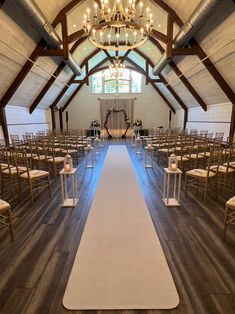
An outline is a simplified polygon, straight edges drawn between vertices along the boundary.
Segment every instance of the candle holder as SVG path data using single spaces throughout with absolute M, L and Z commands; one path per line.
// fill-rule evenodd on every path
M 172 154 L 168 159 L 168 169 L 171 171 L 177 171 L 178 165 L 178 160 L 176 155 L 174 154 Z
M 67 172 L 71 172 L 73 169 L 73 164 L 72 157 L 68 154 L 67 154 L 64 159 L 64 171 Z

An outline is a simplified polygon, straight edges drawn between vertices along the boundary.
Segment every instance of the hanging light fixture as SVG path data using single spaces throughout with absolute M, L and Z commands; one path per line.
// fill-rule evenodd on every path
M 131 80 L 126 78 L 123 78 L 123 69 L 125 69 L 125 64 L 120 61 L 119 60 L 117 55 L 115 61 L 115 62 L 109 66 L 109 76 L 104 78 L 104 83 L 108 83 L 110 85 L 118 86 L 122 86 L 129 85 L 129 84 Z
M 87 34 L 89 39 L 92 44 L 99 48 L 107 50 L 129 50 L 140 46 L 145 43 L 153 27 L 153 16 L 148 6 L 145 10 L 144 6 L 142 1 L 137 5 L 135 0 L 127 0 L 123 5 L 121 0 L 114 0 L 112 7 L 108 0 L 100 0 L 100 7 L 95 1 L 94 6 L 94 11 L 88 8 L 84 17 L 84 29 Z

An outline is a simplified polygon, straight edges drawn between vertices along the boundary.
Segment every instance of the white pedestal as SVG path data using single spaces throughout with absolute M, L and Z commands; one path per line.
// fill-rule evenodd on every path
M 86 164 L 86 168 L 93 168 L 94 166 L 94 148 L 92 147 L 85 147 L 85 154 Z M 89 156 L 92 156 L 90 158 L 92 159 L 90 160 L 89 161 Z
M 141 154 L 142 142 L 141 138 L 137 137 L 135 141 L 135 148 L 136 154 Z
M 179 203 L 180 198 L 180 194 L 181 178 L 182 171 L 181 170 L 177 168 L 177 170 L 173 171 L 169 170 L 168 168 L 164 168 L 164 177 L 163 196 L 163 202 L 164 202 L 166 206 L 171 207 L 176 206 L 180 206 L 180 201 Z M 172 176 L 173 184 L 173 197 L 170 197 L 170 190 L 171 178 Z
M 145 168 L 153 168 L 153 153 L 154 149 L 155 148 L 146 146 L 145 148 L 144 159 L 144 164 Z
M 64 171 L 64 169 L 61 171 L 60 172 L 61 181 L 62 197 L 62 207 L 76 207 L 77 201 L 78 203 L 77 179 L 77 168 L 74 168 L 72 171 L 68 172 Z M 70 197 L 68 196 L 67 179 L 68 175 L 72 177 L 72 194 Z
M 95 138 L 94 143 L 94 147 L 95 155 L 100 155 L 100 139 L 99 138 Z

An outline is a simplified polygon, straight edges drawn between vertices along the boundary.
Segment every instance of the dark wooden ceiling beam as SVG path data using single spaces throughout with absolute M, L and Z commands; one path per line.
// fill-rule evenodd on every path
M 166 35 L 154 29 L 152 29 L 151 34 L 152 38 L 153 36 L 154 38 L 159 40 L 166 44 L 167 44 L 167 41 L 168 39 Z
M 66 86 L 64 86 L 64 88 L 62 90 L 50 106 L 51 107 L 55 107 L 62 98 L 68 89 L 71 83 L 76 77 L 76 75 L 73 75 L 68 82 Z
M 219 86 L 223 91 L 230 101 L 234 104 L 235 104 L 235 95 L 232 89 L 231 88 L 214 65 L 200 46 L 195 39 L 191 39 L 189 43 L 196 51 L 197 56 L 198 56 L 208 71 Z
M 152 79 L 152 82 L 163 83 L 164 83 L 166 87 L 172 95 L 177 101 L 182 108 L 183 109 L 186 111 L 188 111 L 188 109 L 187 107 L 182 100 L 173 89 L 166 80 L 162 74 L 159 74 L 159 76 L 160 80 L 156 79 Z M 153 62 L 146 56 L 137 48 L 136 48 L 133 50 L 147 61 L 152 68 L 154 66 Z
M 77 75 L 73 75 L 67 83 L 67 84 L 62 90 L 50 106 L 51 107 L 55 107 L 62 98 L 68 89 L 71 84 L 72 84 L 73 80 L 75 80 L 76 76 Z M 98 48 L 93 52 L 82 62 L 81 67 L 82 68 L 89 60 L 91 58 L 101 50 Z
M 67 65 L 62 61 L 53 74 L 46 84 L 40 92 L 39 94 L 33 102 L 30 107 L 30 111 L 29 109 L 30 115 L 34 111 L 40 102 L 48 91 L 51 86 L 52 86 L 56 79 L 65 67 Z M 78 47 L 85 39 L 83 37 L 83 39 L 81 38 L 74 44 L 70 50 L 70 53 L 73 54 Z
M 172 69 L 178 77 L 180 80 L 185 86 L 198 103 L 202 108 L 205 111 L 207 111 L 207 106 L 203 99 L 201 97 L 198 93 L 193 87 L 191 84 L 185 77 L 177 66 L 173 61 L 170 61 L 169 64 Z
M 235 104 L 233 104 L 232 109 L 231 117 L 230 126 L 229 137 L 232 138 L 235 136 Z
M 69 58 L 69 51 L 68 34 L 68 30 L 67 15 L 63 15 L 65 16 L 62 19 L 61 24 L 62 32 L 63 48 L 63 55 L 65 60 L 68 60 Z M 80 39 L 79 37 L 78 40 Z
M 55 113 L 55 109 L 56 108 L 52 107 L 49 109 L 51 110 L 51 114 L 52 128 L 53 131 L 56 130 L 56 124 Z
M 127 50 L 121 59 L 121 62 L 124 63 L 126 59 L 131 52 L 133 50 L 130 49 L 128 50 Z
M 63 49 L 55 48 L 51 48 L 47 49 L 41 49 L 39 52 L 39 56 L 41 57 L 56 56 L 64 56 L 64 51 Z
M 81 83 L 69 98 L 65 104 L 62 109 L 62 112 L 65 111 L 65 110 L 74 98 L 78 93 L 84 84 L 85 83 Z
M 87 36 L 86 32 L 82 29 L 79 30 L 69 35 L 67 39 L 68 40 L 68 44 L 71 44 L 72 42 L 76 41 L 81 38 L 83 37 L 87 38 Z
M 114 63 L 113 59 L 107 50 L 103 49 L 101 50 L 104 52 L 111 64 L 115 64 Z
M 63 62 L 61 62 L 61 63 L 57 69 L 55 71 L 51 77 L 47 82 L 46 85 L 45 85 L 31 105 L 29 111 L 31 115 L 33 112 L 36 108 L 47 92 L 51 86 L 52 86 L 56 79 L 65 67 L 65 63 Z
M 182 56 L 189 55 L 194 55 L 196 54 L 196 50 L 193 48 L 175 48 L 173 49 L 172 50 L 172 55 L 175 56 L 184 55 Z
M 161 91 L 155 84 L 156 83 L 151 83 L 151 84 L 153 87 L 162 98 L 168 106 L 173 112 L 174 114 L 176 113 L 175 109 L 171 104 L 169 101 Z
M 37 46 L 29 57 L 29 58 L 21 69 L 20 71 L 3 96 L 0 101 L 0 108 L 4 108 L 8 103 L 14 94 L 25 78 L 29 72 L 32 68 L 39 56 L 39 52 L 42 48 L 46 46 L 45 40 L 41 39 L 38 44 Z
M 173 16 L 170 12 L 167 17 L 167 38 L 166 51 L 166 55 L 167 59 L 171 59 L 172 57 L 172 53 L 173 37 Z
M 55 28 L 61 21 L 66 14 L 82 1 L 83 0 L 73 0 L 69 2 L 57 15 L 52 23 L 52 26 Z

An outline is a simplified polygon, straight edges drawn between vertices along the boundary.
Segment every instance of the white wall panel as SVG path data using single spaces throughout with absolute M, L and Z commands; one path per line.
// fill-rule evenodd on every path
M 50 126 L 50 124 L 48 120 L 48 116 L 46 111 L 37 109 L 32 113 L 34 114 L 29 114 L 28 110 L 29 109 L 20 107 L 12 106 L 7 106 L 6 109 L 6 113 L 7 123 L 9 135 L 12 134 L 17 134 L 21 137 L 25 132 L 33 132 L 34 134 L 38 131 L 48 130 Z
M 224 139 L 226 139 L 229 135 L 230 124 L 232 107 L 232 103 L 221 103 L 223 104 L 209 105 L 206 113 L 200 108 L 193 108 L 189 109 L 188 116 L 187 128 L 190 129 L 206 130 L 215 134 L 217 132 L 224 132 Z

